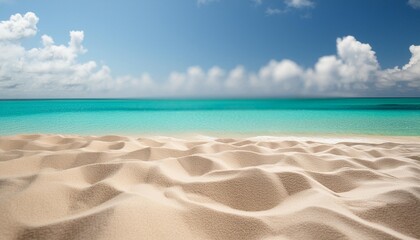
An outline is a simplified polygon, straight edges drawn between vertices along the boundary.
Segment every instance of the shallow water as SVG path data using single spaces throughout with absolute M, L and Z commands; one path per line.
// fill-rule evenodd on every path
M 83 100 L 4 100 L 0 101 L 0 135 L 6 135 L 36 133 L 99 134 L 150 134 L 181 133 L 209 133 L 282 134 L 362 134 L 385 135 L 420 136 L 420 98 L 361 98 L 357 99 L 271 99 L 249 100 L 133 100 L 129 99 Z

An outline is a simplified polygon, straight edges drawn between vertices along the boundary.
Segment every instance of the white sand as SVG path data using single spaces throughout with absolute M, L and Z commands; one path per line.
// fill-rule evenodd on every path
M 314 138 L 260 137 L 236 139 L 203 137 L 186 140 L 160 137 L 142 138 L 116 136 L 90 137 L 51 135 L 20 135 L 0 138 L 0 239 L 256 239 L 420 239 L 420 138 Z

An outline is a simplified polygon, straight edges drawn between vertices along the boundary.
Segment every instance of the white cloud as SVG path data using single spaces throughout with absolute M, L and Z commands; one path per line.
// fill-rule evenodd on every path
M 269 6 L 265 8 L 265 14 L 269 16 L 287 13 L 291 11 L 293 9 L 297 9 L 310 8 L 315 6 L 314 2 L 311 0 L 283 0 L 284 4 L 284 6 L 280 8 L 278 7 Z M 201 7 L 202 6 L 207 5 L 211 3 L 219 1 L 220 0 L 196 0 L 197 6 Z M 255 4 L 253 5 L 258 6 L 263 5 L 264 0 L 250 0 Z M 306 18 L 307 18 L 311 15 L 307 14 L 306 14 L 301 17 Z
M 34 13 L 28 12 L 23 16 L 19 14 L 12 15 L 9 20 L 3 21 L 0 22 L 0 41 L 18 40 L 26 37 L 30 37 L 35 35 L 37 31 L 36 25 L 39 19 Z
M 85 53 L 86 49 L 82 45 L 84 37 L 83 31 L 71 31 L 69 45 L 56 45 L 52 37 L 44 34 L 41 38 L 43 46 L 38 48 L 26 49 L 20 43 L 21 39 L 35 36 L 37 32 L 37 26 L 38 18 L 33 12 L 29 12 L 24 15 L 16 14 L 11 16 L 9 20 L 0 22 L 0 92 L 3 96 L 20 94 L 28 97 L 36 95 L 43 96 L 64 96 L 61 94 L 73 94 L 79 91 L 84 92 L 101 90 L 106 87 L 104 81 L 111 79 L 109 66 L 99 66 L 95 61 L 81 62 L 77 62 L 77 57 L 81 54 Z M 5 89 L 9 90 L 4 92 Z
M 293 10 L 291 9 L 297 9 L 310 8 L 315 6 L 314 2 L 313 2 L 310 0 L 284 0 L 284 3 L 286 7 L 282 8 L 272 7 L 267 7 L 265 13 L 269 16 L 275 15 L 288 13 L 289 12 Z M 301 17 L 308 18 L 309 14 L 307 14 Z
M 210 68 L 207 74 L 208 74 L 208 77 L 206 82 L 208 86 L 215 88 L 217 88 L 221 87 L 222 81 L 225 76 L 225 71 L 219 67 L 217 66 L 213 66 L 215 67 Z
M 196 92 L 198 96 L 219 92 L 219 96 L 322 96 L 372 96 L 384 94 L 394 90 L 392 87 L 402 82 L 405 84 L 405 88 L 399 88 L 393 95 L 400 95 L 410 91 L 420 93 L 420 46 L 411 46 L 412 57 L 409 62 L 401 68 L 389 69 L 381 69 L 374 52 L 369 44 L 359 42 L 352 35 L 337 39 L 337 55 L 321 56 L 312 68 L 304 68 L 291 60 L 285 59 L 280 61 L 272 60 L 260 68 L 258 72 L 247 71 L 245 67 L 239 65 L 224 74 L 226 71 L 218 67 L 211 68 L 207 74 L 195 67 L 200 74 L 194 74 L 200 77 L 193 91 L 187 87 L 189 93 Z M 183 73 L 172 74 L 170 79 L 179 79 L 176 92 L 182 94 L 181 89 L 186 89 L 191 73 L 190 69 Z M 208 84 L 210 77 L 216 75 L 209 72 L 218 73 L 217 81 L 221 87 L 220 91 L 210 91 L 214 89 Z
M 225 71 L 219 67 L 215 66 L 211 68 L 206 72 L 199 66 L 192 66 L 187 69 L 185 73 L 175 72 L 170 73 L 167 82 L 162 84 L 161 91 L 166 94 L 171 95 L 177 95 L 181 96 L 184 94 L 189 96 L 192 95 L 197 95 L 197 91 L 202 91 L 207 94 L 211 93 L 215 93 L 223 88 L 222 84 L 225 79 Z
M 391 87 L 395 86 L 399 84 L 405 84 L 409 87 L 420 89 L 420 46 L 411 45 L 409 49 L 412 55 L 409 62 L 401 68 L 397 67 L 391 69 L 387 69 L 379 73 L 379 79 L 376 85 L 383 88 Z
M 339 91 L 355 89 L 362 89 L 367 88 L 369 81 L 375 79 L 379 66 L 374 52 L 369 44 L 364 44 L 358 41 L 352 36 L 349 36 L 337 39 L 337 55 L 327 56 L 321 57 L 315 65 L 314 69 L 308 69 L 305 83 L 307 88 L 312 90 L 323 91 L 329 90 L 332 91 Z
M 289 7 L 298 8 L 313 7 L 314 5 L 314 3 L 310 0 L 284 0 L 285 4 Z
M 228 88 L 234 89 L 237 88 L 241 88 L 246 82 L 244 83 L 246 75 L 246 71 L 244 67 L 242 66 L 238 66 L 236 67 L 230 71 L 226 80 L 225 86 Z
M 270 61 L 268 65 L 267 65 L 262 68 L 261 69 L 259 73 L 260 78 L 265 79 L 269 78 L 273 79 L 274 82 L 282 82 L 298 78 L 302 75 L 302 70 L 297 64 L 290 60 L 286 59 L 279 62 L 278 62 L 274 60 Z
M 273 15 L 275 15 L 285 13 L 288 11 L 286 10 L 280 10 L 282 9 L 268 7 L 266 10 L 266 14 L 270 16 Z
M 261 68 L 258 73 L 254 78 L 254 85 L 257 84 L 259 88 L 266 92 L 270 92 L 274 89 L 282 89 L 283 95 L 289 95 L 289 93 L 297 93 L 302 90 L 304 70 L 294 62 L 290 60 L 286 59 L 280 61 L 272 60 L 266 65 Z M 270 87 L 264 90 L 265 86 L 270 86 Z
M 174 92 L 180 89 L 184 84 L 185 81 L 186 83 L 186 78 L 185 74 L 180 73 L 176 72 L 172 72 L 169 76 L 169 84 L 168 86 L 170 91 Z
M 409 0 L 408 3 L 412 8 L 416 9 L 420 9 L 420 0 Z
M 193 92 L 197 87 L 198 86 L 204 84 L 204 83 L 207 78 L 206 74 L 204 72 L 201 67 L 197 66 L 192 66 L 187 69 L 186 73 L 172 72 L 169 76 L 169 82 L 168 87 L 165 88 L 167 89 L 160 89 L 163 91 L 174 92 L 180 90 L 184 92 L 189 94 Z
M 98 74 L 98 78 L 103 81 L 105 79 L 102 77 L 109 78 L 104 82 L 106 83 L 105 90 L 100 96 L 104 96 L 104 95 L 112 97 L 153 97 L 154 92 L 158 87 L 152 77 L 149 73 L 144 73 L 139 77 L 135 77 L 128 75 L 114 78 L 114 79 L 110 77 L 110 72 L 106 72 L 103 74 Z
M 77 58 L 88 51 L 83 45 L 84 31 L 71 31 L 68 44 L 57 44 L 51 36 L 41 35 L 42 47 L 27 49 L 21 44 L 21 39 L 36 36 L 38 17 L 32 13 L 28 13 L 23 16 L 18 14 L 14 15 L 8 20 L 0 23 L 0 98 L 55 97 L 200 97 L 263 96 L 371 96 L 380 95 L 403 95 L 408 92 L 415 95 L 420 95 L 420 46 L 410 45 L 411 58 L 405 66 L 388 69 L 381 69 L 374 52 L 369 44 L 361 43 L 352 36 L 338 38 L 336 43 L 337 54 L 320 57 L 313 67 L 305 68 L 290 59 L 272 60 L 256 71 L 250 71 L 240 64 L 232 69 L 226 69 L 216 66 L 206 69 L 199 66 L 192 66 L 181 72 L 177 71 L 170 73 L 167 79 L 156 80 L 148 73 L 144 73 L 139 76 L 112 76 L 111 68 L 93 61 L 82 62 Z

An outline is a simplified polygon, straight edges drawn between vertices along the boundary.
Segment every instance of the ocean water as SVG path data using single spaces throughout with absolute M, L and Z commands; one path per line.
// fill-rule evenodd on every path
M 87 134 L 103 135 L 108 134 L 129 134 L 133 135 L 144 134 L 182 134 L 186 133 L 219 134 L 231 133 L 248 134 L 350 134 L 383 135 L 420 136 L 420 98 L 359 98 L 355 99 L 270 99 L 248 100 L 141 100 L 127 99 L 73 100 L 0 100 L 0 135 L 29 134 L 38 133 Z

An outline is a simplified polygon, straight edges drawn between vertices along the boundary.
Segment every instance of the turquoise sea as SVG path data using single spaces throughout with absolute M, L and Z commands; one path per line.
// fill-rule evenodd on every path
M 231 100 L 149 100 L 127 99 L 103 99 L 43 100 L 0 100 L 0 135 L 43 133 L 84 134 L 102 135 L 107 134 L 179 134 L 187 133 L 218 134 L 229 133 L 252 134 L 357 134 L 420 136 L 420 98 L 355 98 L 343 99 L 275 99 Z

